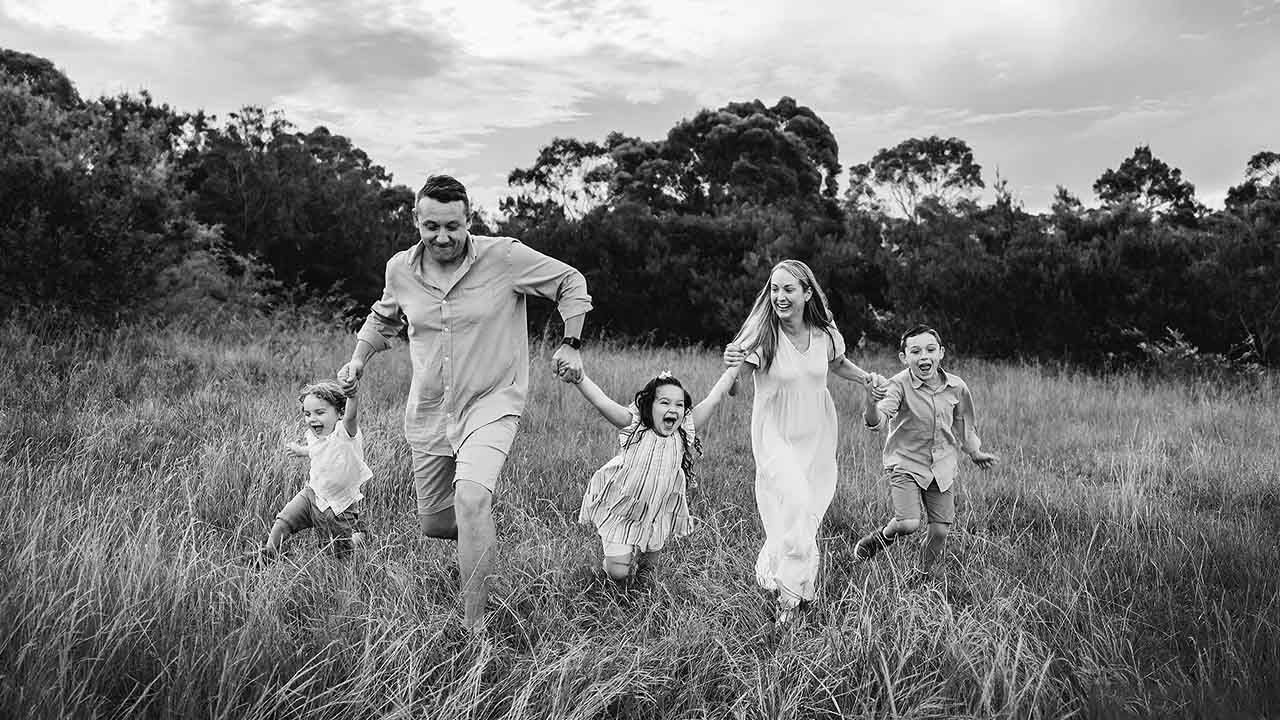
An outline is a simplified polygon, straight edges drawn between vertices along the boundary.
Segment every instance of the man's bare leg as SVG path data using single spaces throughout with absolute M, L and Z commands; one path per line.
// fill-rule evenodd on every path
M 458 526 L 455 516 L 455 512 L 452 506 L 436 512 L 419 516 L 420 527 L 423 534 L 431 538 L 455 540 L 458 538 Z
M 496 533 L 492 513 L 492 493 L 480 484 L 465 480 L 458 480 L 455 486 L 455 510 L 457 520 L 458 560 L 461 579 L 464 610 L 464 624 L 473 629 L 482 628 L 488 593 L 488 580 L 491 572 Z

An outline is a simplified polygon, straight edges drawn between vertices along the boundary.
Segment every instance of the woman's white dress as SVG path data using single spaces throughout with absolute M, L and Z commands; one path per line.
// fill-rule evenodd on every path
M 755 490 L 758 508 L 766 536 L 756 564 L 757 583 L 765 589 L 778 591 L 781 604 L 790 606 L 814 597 L 818 564 L 817 529 L 834 495 L 837 477 L 836 452 L 838 432 L 834 404 L 827 386 L 828 362 L 844 354 L 846 344 L 837 330 L 810 329 L 810 345 L 803 353 L 780 331 L 775 359 L 767 372 L 759 368 L 760 358 L 753 352 L 746 361 L 756 365 L 751 430 L 756 472 Z

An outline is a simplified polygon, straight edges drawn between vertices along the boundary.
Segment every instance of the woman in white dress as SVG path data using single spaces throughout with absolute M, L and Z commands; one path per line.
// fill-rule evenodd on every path
M 813 600 L 818 566 L 817 530 L 834 494 L 837 477 L 837 418 L 827 383 L 828 373 L 879 388 L 884 379 L 863 370 L 845 357 L 845 342 L 834 322 L 827 299 L 807 264 L 790 258 L 775 265 L 736 338 L 725 350 L 724 362 L 753 374 L 754 386 L 751 427 L 753 453 L 756 466 L 755 494 L 766 538 L 756 563 L 756 583 L 777 594 L 779 623 L 788 622 L 802 602 Z

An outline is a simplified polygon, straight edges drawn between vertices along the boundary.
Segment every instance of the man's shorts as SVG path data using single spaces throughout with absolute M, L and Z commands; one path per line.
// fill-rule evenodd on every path
M 950 525 L 954 523 L 956 514 L 954 493 L 950 490 L 946 491 L 939 490 L 936 480 L 932 482 L 927 489 L 921 489 L 911 474 L 890 469 L 885 469 L 883 477 L 889 489 L 894 520 L 920 519 L 927 522 Z
M 317 507 L 314 492 L 310 487 L 305 487 L 287 503 L 277 516 L 277 520 L 285 523 L 292 534 L 308 528 L 315 528 L 322 540 L 332 538 L 348 539 L 355 533 L 366 533 L 365 523 L 360 515 L 360 501 L 355 502 L 341 513 L 335 514 L 331 508 L 322 511 Z
M 476 483 L 494 493 L 497 480 L 510 449 L 519 420 L 517 415 L 507 415 L 477 429 L 465 438 L 456 456 L 433 455 L 412 451 L 414 483 L 417 500 L 417 509 L 420 516 L 430 515 L 451 508 L 454 503 L 454 488 L 457 481 L 464 480 Z

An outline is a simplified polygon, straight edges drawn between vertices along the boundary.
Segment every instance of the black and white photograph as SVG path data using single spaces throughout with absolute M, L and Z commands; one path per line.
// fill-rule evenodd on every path
M 596 720 L 1280 719 L 1280 0 L 901 0 L 381 0 L 0 0 L 0 559 L 0 718 Z

